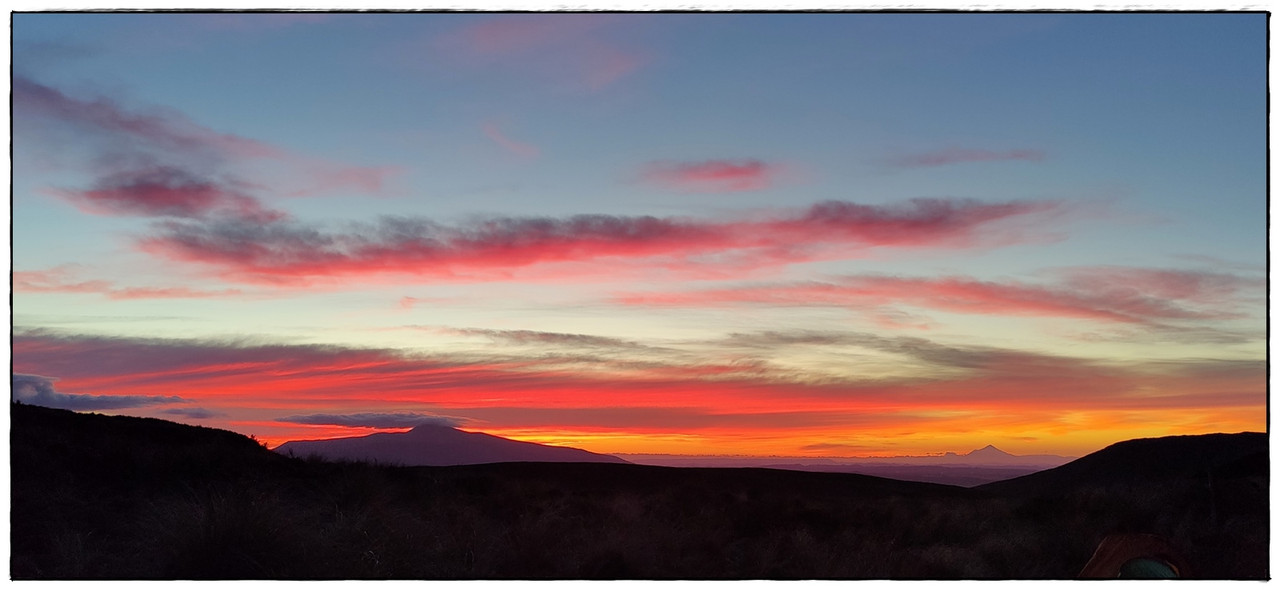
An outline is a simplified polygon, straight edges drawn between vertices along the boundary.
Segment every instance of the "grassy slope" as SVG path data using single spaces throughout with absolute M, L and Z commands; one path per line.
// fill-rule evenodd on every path
M 1113 532 L 1149 532 L 1167 536 L 1184 549 L 1202 577 L 1267 578 L 1267 465 L 1240 464 L 1222 472 L 1210 491 L 1194 478 L 1165 478 L 1156 484 L 1076 482 L 1039 495 L 905 482 L 848 474 L 807 473 L 758 469 L 689 469 L 607 464 L 518 464 L 401 468 L 352 463 L 309 462 L 277 456 L 238 434 L 145 419 L 78 414 L 28 406 L 12 406 L 12 577 L 16 579 L 353 579 L 357 578 L 522 579 L 1070 578 L 1078 572 L 1103 536 Z

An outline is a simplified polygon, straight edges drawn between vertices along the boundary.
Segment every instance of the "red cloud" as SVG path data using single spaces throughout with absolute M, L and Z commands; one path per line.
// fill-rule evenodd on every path
M 855 276 L 832 282 L 812 282 L 666 294 L 638 294 L 619 297 L 620 302 L 641 305 L 714 305 L 724 303 L 764 303 L 776 305 L 872 307 L 906 305 L 966 314 L 1060 317 L 1143 324 L 1169 320 L 1229 319 L 1241 316 L 1234 309 L 1234 295 L 1248 283 L 1236 276 L 1211 273 L 1104 267 L 1073 269 L 1062 283 L 1045 286 L 1012 281 L 994 282 L 961 277 L 933 278 L 910 278 L 886 276 Z
M 901 156 L 889 159 L 889 163 L 896 167 L 931 167 L 970 162 L 1005 161 L 1017 160 L 1026 161 L 1042 161 L 1045 156 L 1043 151 L 1032 149 L 1017 149 L 1001 152 L 980 149 L 950 148 L 945 150 Z
M 728 160 L 712 160 L 703 162 L 689 163 L 661 162 L 649 164 L 641 175 L 645 180 L 671 189 L 693 192 L 732 192 L 760 190 L 770 188 L 781 170 L 779 166 L 755 160 L 732 161 Z
M 306 278 L 390 273 L 467 278 L 489 278 L 539 264 L 623 262 L 669 267 L 755 267 L 861 254 L 880 247 L 973 247 L 1010 238 L 1001 222 L 1026 222 L 1057 207 L 1054 203 L 984 203 L 966 200 L 918 200 L 896 206 L 872 206 L 838 202 L 820 203 L 799 212 L 779 212 L 752 220 L 716 221 L 669 218 L 583 215 L 566 218 L 498 218 L 455 228 L 420 219 L 390 218 L 342 234 L 294 223 L 259 224 L 223 219 L 200 223 L 167 222 L 159 225 L 160 233 L 140 240 L 140 248 L 160 257 L 218 266 L 232 279 L 256 282 L 298 281 Z
M 227 216 L 249 222 L 264 223 L 280 220 L 287 216 L 284 212 L 267 209 L 258 200 L 211 181 L 197 179 L 179 169 L 159 167 L 116 174 L 100 181 L 98 188 L 84 191 L 59 190 L 51 191 L 70 200 L 83 210 L 93 214 L 173 217 L 199 219 L 215 216 Z

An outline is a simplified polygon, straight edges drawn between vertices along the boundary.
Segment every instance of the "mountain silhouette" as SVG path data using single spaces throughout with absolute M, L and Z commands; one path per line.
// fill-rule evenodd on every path
M 433 424 L 424 424 L 402 433 L 377 433 L 366 436 L 319 440 L 289 441 L 274 449 L 278 453 L 304 458 L 314 456 L 331 460 L 351 460 L 410 466 L 444 466 L 512 462 L 568 462 L 627 463 L 623 459 L 569 447 L 561 447 L 513 440 L 478 432 L 466 432 L 448 426 Z
M 983 448 L 972 451 L 964 456 L 971 458 L 978 458 L 998 460 L 1013 456 L 1011 454 L 1001 450 L 992 445 L 988 445 Z

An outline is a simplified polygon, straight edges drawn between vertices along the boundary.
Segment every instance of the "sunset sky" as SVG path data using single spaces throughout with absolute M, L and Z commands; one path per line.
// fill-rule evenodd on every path
M 159 418 L 238 431 L 266 442 L 359 435 L 434 421 L 513 438 L 618 453 L 856 456 L 962 452 L 990 444 L 1012 453 L 1081 455 L 1132 437 L 1266 430 L 1267 21 L 1265 14 L 232 14 L 13 14 L 12 25 L 12 397 L 33 404 Z

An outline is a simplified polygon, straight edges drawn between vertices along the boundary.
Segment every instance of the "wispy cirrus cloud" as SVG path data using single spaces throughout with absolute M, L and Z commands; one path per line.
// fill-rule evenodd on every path
M 465 336 L 477 336 L 486 337 L 496 341 L 519 345 L 545 345 L 611 349 L 616 348 L 628 349 L 647 348 L 651 347 L 629 340 L 584 334 L 521 330 L 503 330 L 468 328 L 438 328 L 440 332 Z
M 980 368 L 996 358 L 1012 355 L 1014 351 L 977 345 L 959 346 L 947 346 L 921 337 L 885 336 L 862 332 L 838 331 L 764 331 L 752 333 L 732 333 L 720 343 L 730 347 L 744 347 L 762 350 L 775 350 L 779 348 L 798 345 L 837 347 L 858 347 L 910 357 L 929 364 L 943 367 Z
M 784 171 L 784 167 L 754 159 L 738 160 L 710 160 L 698 162 L 674 162 L 670 161 L 652 162 L 645 166 L 640 177 L 647 182 L 672 190 L 687 192 L 738 192 L 764 190 L 772 187 Z
M 250 282 L 304 282 L 308 279 L 359 275 L 400 274 L 472 280 L 502 280 L 515 271 L 543 264 L 624 262 L 690 270 L 724 267 L 743 269 L 783 265 L 840 256 L 867 256 L 879 248 L 975 248 L 1036 239 L 1022 232 L 1042 216 L 1057 213 L 1063 206 L 1053 202 L 986 203 L 961 199 L 918 199 L 896 205 L 866 205 L 837 201 L 820 203 L 801 210 L 760 211 L 752 218 L 722 220 L 636 216 L 581 215 L 564 218 L 491 218 L 452 226 L 421 218 L 385 217 L 373 224 L 351 224 L 345 232 L 289 221 L 261 224 L 222 219 L 199 223 L 171 221 L 155 225 L 155 232 L 138 240 L 139 248 L 163 258 L 212 266 L 229 279 Z M 602 265 L 601 272 L 616 270 Z
M 241 295 L 242 291 L 234 288 L 210 290 L 196 289 L 184 286 L 152 287 L 120 287 L 113 281 L 96 279 L 82 280 L 76 277 L 76 271 L 70 266 L 65 265 L 50 269 L 34 271 L 12 271 L 11 276 L 15 292 L 38 293 L 81 293 L 100 294 L 110 299 L 122 300 L 137 299 L 169 299 L 206 298 Z
M 894 156 L 886 159 L 886 163 L 893 167 L 910 168 L 934 167 L 965 163 L 1005 161 L 1016 161 L 1039 162 L 1045 160 L 1046 154 L 1042 150 L 1034 149 L 1016 149 L 1000 151 L 981 149 L 952 147 L 945 149 L 927 152 Z
M 624 295 L 618 298 L 619 302 L 640 305 L 715 305 L 729 303 L 752 303 L 805 306 L 842 306 L 864 308 L 904 305 L 964 314 L 1077 318 L 1112 322 L 1153 325 L 1166 320 L 1215 320 L 1242 317 L 1236 297 L 1246 289 L 1261 287 L 1242 277 L 1220 273 L 1117 267 L 1089 267 L 1066 270 L 1059 281 L 1045 285 L 1014 281 L 986 281 L 960 276 L 929 278 L 872 275 L 847 276 L 836 280 L 749 286 L 736 288 L 670 293 Z
M 73 132 L 116 153 L 135 153 L 140 150 L 159 150 L 208 159 L 247 158 L 278 158 L 286 156 L 283 150 L 259 141 L 231 134 L 220 133 L 199 125 L 177 112 L 163 109 L 153 109 L 149 112 L 131 112 L 110 98 L 81 99 L 72 97 L 55 88 L 21 76 L 13 78 L 12 95 L 15 123 L 23 122 L 59 126 L 62 131 Z

